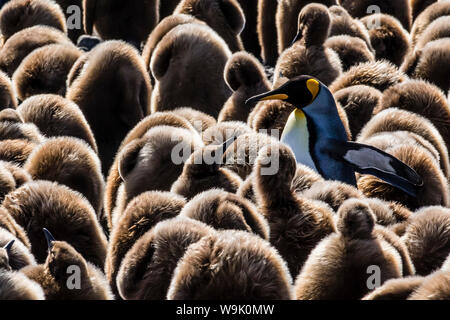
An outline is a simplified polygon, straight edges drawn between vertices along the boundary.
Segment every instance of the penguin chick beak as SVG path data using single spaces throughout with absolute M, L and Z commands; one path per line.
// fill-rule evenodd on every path
M 296 35 L 291 43 L 291 46 L 302 38 L 302 32 L 299 31 Z
M 48 249 L 51 249 L 53 246 L 53 242 L 56 241 L 52 234 L 45 228 L 43 228 L 43 231 L 47 241 Z
M 14 239 L 10 241 L 2 248 L 6 250 L 8 254 L 11 252 L 11 249 L 15 241 Z
M 235 140 L 236 142 L 237 138 L 238 137 L 234 136 L 224 142 L 219 148 L 219 151 L 221 147 L 222 154 L 226 154 L 225 153 L 229 146 L 231 146 L 234 142 Z
M 273 90 L 253 97 L 248 99 L 245 103 L 247 105 L 261 101 L 270 100 L 286 100 L 289 98 L 288 95 L 283 93 L 277 92 L 279 90 Z

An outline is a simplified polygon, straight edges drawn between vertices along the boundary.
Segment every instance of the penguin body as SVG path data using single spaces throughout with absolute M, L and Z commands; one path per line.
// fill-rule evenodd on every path
M 16 33 L 7 40 L 1 48 L 0 53 L 0 69 L 6 73 L 11 77 L 24 58 L 35 49 L 51 44 L 62 44 L 72 46 L 74 46 L 64 33 L 56 29 L 46 26 L 41 26 L 36 26 L 24 29 Z
M 16 0 L 14 1 L 9 1 L 5 6 L 1 8 L 0 15 L 0 31 L 2 36 L 5 41 L 15 33 L 26 28 L 32 27 L 36 25 L 45 25 L 59 30 L 65 33 L 67 32 L 66 22 L 64 14 L 60 6 L 53 1 L 41 0 Z
M 15 109 L 17 106 L 17 102 L 16 93 L 13 86 L 11 79 L 9 78 L 7 74 L 2 71 L 0 71 L 0 110 L 10 108 Z
M 21 103 L 17 111 L 25 123 L 33 123 L 38 127 L 41 133 L 47 137 L 51 137 L 68 136 L 78 138 L 84 141 L 97 153 L 97 145 L 91 129 L 79 107 L 73 102 L 58 95 L 49 94 L 37 95 L 29 98 Z
M 19 100 L 22 101 L 33 95 L 51 93 L 64 96 L 66 92 L 66 79 L 73 65 L 82 54 L 81 50 L 73 46 L 55 44 L 45 46 L 37 49 L 30 53 L 22 62 L 14 73 L 13 80 Z
M 280 141 L 288 144 L 296 154 L 310 153 L 310 158 L 303 156 L 296 161 L 305 160 L 308 164 L 312 158 L 315 169 L 326 179 L 340 181 L 356 186 L 355 172 L 374 175 L 392 184 L 406 193 L 414 197 L 417 193 L 419 187 L 423 185 L 421 177 L 412 169 L 397 159 L 386 153 L 373 147 L 348 141 L 347 133 L 339 115 L 334 98 L 328 88 L 312 77 L 306 76 L 298 76 L 276 89 L 254 97 L 248 100 L 249 103 L 262 100 L 283 100 L 295 104 L 297 108 L 289 118 L 287 122 Z M 296 117 L 299 107 L 304 114 Z M 310 145 L 305 145 L 307 140 Z
M 54 239 L 50 240 L 47 238 L 49 248 L 47 257 L 44 263 L 36 266 L 28 266 L 21 271 L 30 279 L 40 284 L 45 293 L 46 299 L 51 300 L 112 300 L 113 296 L 105 277 L 101 270 L 97 267 L 86 261 L 82 255 L 78 252 L 68 243 L 64 241 L 57 241 Z M 78 285 L 69 279 L 74 275 L 72 270 L 78 270 L 79 280 L 79 287 L 72 288 L 68 285 Z
M 83 0 L 83 9 L 84 29 L 87 34 L 92 34 L 95 30 L 103 40 L 120 39 L 128 42 L 140 49 L 140 43 L 146 40 L 152 29 L 156 26 L 159 19 L 159 1 L 155 0 L 139 1 L 105 0 Z

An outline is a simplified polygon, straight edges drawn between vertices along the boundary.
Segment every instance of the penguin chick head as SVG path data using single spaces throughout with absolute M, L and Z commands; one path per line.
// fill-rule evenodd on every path
M 318 95 L 321 89 L 321 85 L 319 81 L 311 76 L 302 75 L 293 78 L 288 81 L 276 89 L 253 97 L 247 100 L 245 104 L 249 104 L 267 100 L 282 100 L 291 104 L 298 108 L 306 107 L 314 101 Z
M 328 9 L 325 5 L 316 3 L 312 3 L 304 7 L 299 14 L 298 19 L 298 29 L 297 34 L 293 40 L 292 45 L 298 41 L 302 41 L 306 47 L 313 45 L 321 46 L 325 41 L 328 37 L 331 23 L 331 18 Z
M 70 245 L 64 241 L 53 241 L 52 246 L 49 251 L 45 264 L 49 271 L 57 281 L 65 281 L 70 274 L 69 267 L 74 266 L 78 267 L 82 270 L 86 268 L 84 258 Z
M 352 239 L 372 239 L 372 232 L 375 225 L 375 217 L 369 206 L 363 201 L 355 199 L 349 199 L 342 204 L 338 211 L 338 222 L 337 226 L 339 231 L 345 238 Z
M 203 148 L 194 152 L 188 159 L 185 164 L 184 169 L 185 173 L 189 176 L 193 178 L 202 178 L 216 174 L 220 167 L 222 163 L 223 157 L 228 147 L 237 139 L 234 135 L 233 137 L 229 139 L 220 145 L 210 145 Z
M 11 270 L 11 267 L 9 263 L 9 253 L 15 241 L 16 240 L 10 240 L 5 246 L 1 247 L 0 248 L 0 270 Z

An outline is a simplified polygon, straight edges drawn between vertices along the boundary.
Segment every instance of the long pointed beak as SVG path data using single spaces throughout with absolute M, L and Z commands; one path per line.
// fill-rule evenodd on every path
M 51 249 L 53 246 L 53 242 L 56 241 L 52 234 L 45 228 L 43 228 L 43 231 L 47 241 L 48 248 Z
M 11 251 L 11 249 L 15 241 L 14 239 L 10 241 L 2 248 L 4 249 L 8 252 L 6 253 L 10 253 Z
M 288 99 L 288 95 L 281 93 L 277 90 L 272 90 L 274 91 L 271 91 L 252 97 L 245 102 L 246 105 L 253 103 L 256 103 L 260 101 L 271 100 L 284 100 Z

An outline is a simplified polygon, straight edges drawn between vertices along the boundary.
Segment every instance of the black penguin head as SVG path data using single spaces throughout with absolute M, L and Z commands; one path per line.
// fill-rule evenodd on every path
M 310 76 L 302 75 L 293 78 L 278 88 L 273 90 L 253 97 L 247 100 L 245 104 L 248 104 L 266 100 L 283 100 L 293 105 L 298 108 L 302 108 L 312 103 L 318 95 L 320 90 L 320 81 Z

